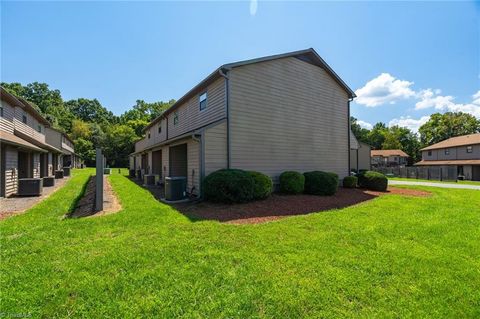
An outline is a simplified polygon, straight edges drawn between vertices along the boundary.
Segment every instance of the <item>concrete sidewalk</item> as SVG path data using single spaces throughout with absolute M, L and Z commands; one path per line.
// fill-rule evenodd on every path
M 404 185 L 421 186 L 436 187 L 454 189 L 467 189 L 480 190 L 480 185 L 458 184 L 453 183 L 431 182 L 406 181 L 402 181 L 390 180 L 388 182 L 389 185 Z

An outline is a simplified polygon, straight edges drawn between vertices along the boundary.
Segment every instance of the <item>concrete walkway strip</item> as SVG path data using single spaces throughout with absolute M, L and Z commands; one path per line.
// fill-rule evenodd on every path
M 402 185 L 421 186 L 436 187 L 454 189 L 467 189 L 480 190 L 480 185 L 458 184 L 453 183 L 431 182 L 406 181 L 402 181 L 390 180 L 388 182 L 389 185 Z

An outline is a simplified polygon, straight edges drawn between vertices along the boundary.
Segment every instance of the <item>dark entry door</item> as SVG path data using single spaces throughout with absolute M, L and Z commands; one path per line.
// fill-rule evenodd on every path
M 40 154 L 40 177 L 44 177 L 47 176 L 47 158 L 48 154 L 44 153 Z
M 475 181 L 480 181 L 480 166 L 472 166 L 472 180 Z
M 187 144 L 181 144 L 181 145 L 170 147 L 169 152 L 169 161 L 170 163 L 169 167 L 170 171 L 170 176 L 181 176 L 186 177 L 188 173 L 187 170 Z
M 162 152 L 163 151 L 160 150 L 152 152 L 152 173 L 156 175 L 162 175 Z
M 145 170 L 147 169 L 147 154 L 142 154 L 141 157 L 141 168 Z M 146 170 L 145 173 L 147 173 Z
M 31 177 L 30 170 L 30 153 L 18 151 L 18 178 L 27 178 Z

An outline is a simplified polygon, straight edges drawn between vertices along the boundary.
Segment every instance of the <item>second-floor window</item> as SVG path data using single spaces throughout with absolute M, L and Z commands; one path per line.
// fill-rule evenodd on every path
M 445 149 L 445 155 L 449 155 L 450 154 L 450 150 L 448 149 L 449 148 Z
M 207 105 L 207 92 L 203 92 L 205 93 L 200 94 L 199 99 L 199 106 L 200 110 L 202 110 L 206 109 Z
M 24 113 L 22 116 L 22 122 L 25 124 L 27 124 L 27 115 Z
M 0 106 L 0 117 L 4 117 L 4 110 L 3 106 Z
M 471 146 L 467 146 L 466 151 L 468 153 L 472 153 L 473 151 L 473 147 Z
M 178 112 L 174 112 L 173 122 L 175 126 L 176 125 L 177 125 L 179 121 L 179 119 Z
M 432 156 L 432 151 L 428 151 L 428 156 Z
M 40 133 L 42 133 L 42 126 L 40 125 L 37 126 L 37 131 Z
M 151 135 L 149 131 L 148 134 L 148 139 L 150 139 Z
M 162 130 L 161 124 L 159 124 L 158 129 L 158 133 L 160 134 Z

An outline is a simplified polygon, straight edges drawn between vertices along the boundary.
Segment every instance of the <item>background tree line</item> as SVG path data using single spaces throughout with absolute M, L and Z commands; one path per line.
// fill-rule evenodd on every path
M 351 117 L 351 125 L 352 131 L 358 140 L 368 144 L 374 149 L 401 149 L 411 157 L 411 163 L 415 162 L 421 159 L 420 149 L 429 145 L 437 143 L 448 138 L 463 135 L 476 133 L 480 133 L 480 120 L 470 114 L 459 112 L 448 112 L 443 114 L 439 113 L 432 114 L 429 120 L 418 129 L 418 134 L 407 128 L 396 126 L 387 127 L 385 123 L 380 122 L 375 124 L 372 129 L 362 128 L 358 123 L 356 118 Z
M 29 101 L 51 122 L 53 127 L 65 132 L 74 142 L 76 153 L 81 156 L 87 165 L 94 165 L 95 157 L 95 147 L 102 147 L 110 167 L 128 167 L 128 154 L 134 151 L 134 143 L 143 136 L 142 130 L 149 122 L 160 114 L 176 101 L 172 100 L 166 102 L 161 101 L 150 103 L 138 99 L 131 109 L 118 116 L 109 111 L 96 99 L 79 98 L 72 100 L 64 101 L 59 90 L 52 89 L 45 83 L 34 82 L 24 86 L 19 83 L 1 83 L 1 86 L 11 93 Z

